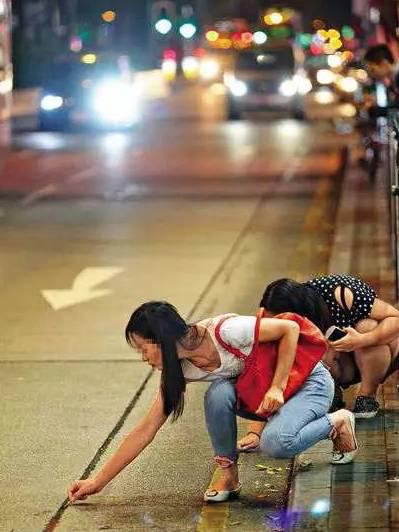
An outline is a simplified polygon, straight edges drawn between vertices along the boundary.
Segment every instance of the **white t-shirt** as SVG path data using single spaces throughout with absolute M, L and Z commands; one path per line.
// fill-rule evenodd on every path
M 238 376 L 242 371 L 244 367 L 244 362 L 221 346 L 215 337 L 215 329 L 218 323 L 223 316 L 219 316 L 198 323 L 201 325 L 206 326 L 217 349 L 220 356 L 221 363 L 220 367 L 211 372 L 202 369 L 197 367 L 187 359 L 181 359 L 182 367 L 184 376 L 187 381 L 212 381 L 221 378 L 233 378 Z M 220 329 L 220 335 L 223 341 L 231 346 L 240 350 L 244 355 L 248 356 L 251 352 L 253 347 L 256 318 L 253 316 L 239 316 L 233 315 L 223 323 Z

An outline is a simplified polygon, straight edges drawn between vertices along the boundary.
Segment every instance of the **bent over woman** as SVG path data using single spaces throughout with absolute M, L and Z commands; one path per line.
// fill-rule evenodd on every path
M 218 342 L 215 333 L 216 327 L 224 344 L 240 350 L 246 357 L 251 353 L 254 341 L 256 317 L 228 315 L 207 319 L 194 324 L 187 324 L 173 306 L 165 302 L 148 302 L 136 309 L 129 320 L 125 333 L 127 343 L 142 352 L 143 360 L 160 372 L 160 386 L 150 410 L 137 426 L 128 434 L 123 443 L 93 478 L 75 481 L 68 490 L 69 499 L 73 502 L 99 492 L 124 468 L 134 460 L 152 441 L 169 416 L 174 421 L 183 414 L 186 383 L 194 381 L 210 381 L 205 397 L 206 423 L 214 451 L 216 465 L 222 470 L 218 480 L 205 492 L 204 500 L 208 502 L 221 502 L 239 493 L 241 486 L 239 481 L 237 463 L 237 401 L 234 381 L 244 369 L 244 363 Z M 278 357 L 272 382 L 254 416 L 272 415 L 263 432 L 260 445 L 262 451 L 274 457 L 292 457 L 323 439 L 332 438 L 336 449 L 341 452 L 346 461 L 352 460 L 357 449 L 353 416 L 349 411 L 343 409 L 332 414 L 327 414 L 333 397 L 333 380 L 322 362 L 317 364 L 298 392 L 285 403 L 283 395 L 295 357 L 300 328 L 294 321 L 264 317 L 259 323 L 259 342 L 278 342 Z

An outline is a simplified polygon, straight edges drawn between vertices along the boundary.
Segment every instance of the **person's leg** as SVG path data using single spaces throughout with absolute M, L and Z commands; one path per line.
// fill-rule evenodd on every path
M 236 464 L 238 456 L 236 448 L 237 443 L 236 394 L 234 382 L 227 380 L 221 379 L 211 383 L 205 395 L 204 401 L 206 422 L 209 435 L 211 440 L 215 455 L 215 459 L 221 471 L 216 480 L 210 489 L 215 491 L 232 490 L 236 489 L 239 485 L 237 464 Z
M 327 415 L 334 393 L 334 382 L 326 368 L 319 364 L 309 377 L 301 389 L 281 407 L 277 413 L 271 418 L 262 434 L 260 444 L 261 451 L 278 458 L 285 458 L 292 457 L 310 447 L 319 441 L 328 438 L 333 429 L 332 417 Z
M 299 392 L 288 401 L 269 421 L 262 435 L 260 445 L 262 451 L 276 458 L 289 458 L 307 449 L 319 441 L 329 437 L 334 440 L 334 450 L 331 463 L 342 464 L 352 461 L 357 451 L 357 444 L 354 429 L 354 417 L 352 413 L 343 409 L 331 414 L 326 414 L 331 404 L 334 392 L 334 383 L 328 371 L 319 364 L 312 373 Z
M 364 396 L 375 397 L 379 384 L 382 382 L 391 361 L 391 350 L 389 345 L 384 345 L 380 346 L 371 346 L 366 348 L 360 349 L 355 352 L 355 360 L 361 375 L 361 383 L 358 396 Z M 378 325 L 377 321 L 370 319 L 360 320 L 355 328 L 358 332 L 363 333 L 371 331 Z

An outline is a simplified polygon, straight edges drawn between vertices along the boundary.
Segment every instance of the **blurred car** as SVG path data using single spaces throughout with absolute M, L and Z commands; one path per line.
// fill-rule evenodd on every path
M 138 96 L 133 83 L 130 70 L 126 56 L 100 55 L 90 53 L 75 57 L 60 58 L 48 66 L 41 87 L 39 107 L 39 126 L 41 130 L 64 129 L 75 126 L 87 126 L 111 129 L 132 126 L 138 119 Z
M 304 96 L 311 90 L 312 85 L 301 66 L 301 62 L 298 58 L 298 54 L 293 46 L 288 45 L 276 48 L 250 48 L 235 52 L 232 68 L 224 73 L 224 82 L 227 88 L 227 119 L 239 119 L 244 111 L 270 110 L 287 111 L 295 118 L 304 118 Z

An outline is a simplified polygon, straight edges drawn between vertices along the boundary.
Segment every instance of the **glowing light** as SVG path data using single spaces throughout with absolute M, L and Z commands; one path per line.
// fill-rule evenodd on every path
M 250 32 L 245 32 L 241 35 L 241 39 L 244 43 L 249 44 L 251 43 L 253 38 L 253 34 Z
M 330 40 L 330 45 L 333 49 L 337 50 L 341 48 L 343 45 L 342 40 L 338 38 L 334 38 Z
M 155 30 L 163 35 L 165 35 L 170 32 L 172 28 L 172 24 L 170 20 L 166 18 L 158 20 L 155 24 Z
M 97 113 L 98 117 L 102 122 L 118 124 L 119 123 L 132 123 L 138 119 L 138 108 L 137 95 L 132 86 L 126 83 L 110 79 L 98 85 L 94 93 L 93 108 Z
M 306 48 L 310 46 L 312 42 L 312 35 L 308 33 L 301 33 L 303 34 L 299 34 L 298 40 L 301 45 L 302 46 Z
M 295 76 L 294 77 L 294 81 L 296 85 L 297 91 L 300 95 L 305 95 L 309 93 L 312 89 L 312 84 L 310 80 L 306 77 L 302 75 L 297 75 Z
M 324 88 L 319 90 L 314 93 L 314 98 L 315 102 L 323 105 L 332 103 L 335 101 L 335 97 L 333 93 L 330 89 Z
M 317 36 L 324 42 L 328 40 L 329 36 L 328 32 L 326 30 L 322 29 L 321 29 L 317 31 Z
M 266 43 L 267 39 L 267 36 L 265 32 L 261 31 L 256 31 L 253 35 L 253 41 L 256 45 L 260 45 Z
M 186 39 L 190 39 L 196 34 L 197 30 L 196 26 L 194 24 L 190 23 L 186 23 L 179 27 L 179 32 L 182 36 L 182 37 Z
M 184 76 L 188 79 L 194 79 L 198 77 L 200 64 L 198 59 L 192 56 L 188 56 L 183 58 L 182 63 L 182 68 Z
M 169 81 L 175 80 L 177 68 L 177 64 L 175 60 L 173 59 L 165 59 L 162 63 L 161 67 L 162 73 L 165 79 Z
M 96 54 L 90 53 L 86 54 L 84 54 L 81 58 L 81 62 L 85 64 L 92 64 L 96 63 L 97 59 L 97 58 Z
M 233 95 L 237 97 L 241 97 L 247 94 L 248 90 L 247 86 L 243 81 L 234 79 L 229 85 L 229 88 Z
M 177 55 L 176 50 L 172 49 L 173 48 L 167 48 L 169 49 L 165 49 L 163 53 L 163 57 L 166 61 L 166 59 L 171 59 L 176 60 Z
M 280 84 L 279 91 L 283 96 L 287 97 L 291 97 L 295 95 L 297 91 L 296 85 L 293 79 L 286 79 Z
M 82 39 L 78 36 L 72 36 L 70 40 L 70 50 L 76 53 L 80 52 L 81 51 L 83 46 Z
M 219 36 L 219 34 L 217 31 L 213 30 L 208 30 L 205 35 L 206 39 L 210 42 L 214 42 L 218 40 Z
M 314 503 L 311 509 L 311 513 L 314 515 L 320 515 L 326 513 L 328 513 L 330 509 L 330 500 L 328 499 L 320 499 Z
M 102 18 L 104 22 L 111 23 L 116 19 L 116 15 L 115 11 L 109 10 L 107 11 L 106 11 L 101 14 L 101 18 Z
M 325 69 L 319 69 L 316 74 L 316 78 L 319 84 L 326 85 L 333 83 L 335 79 L 335 75 L 331 70 Z
M 264 16 L 264 22 L 268 25 L 277 25 L 282 23 L 283 21 L 283 16 L 281 13 L 277 12 L 271 12 L 273 13 L 269 13 Z
M 63 105 L 63 98 L 59 96 L 51 95 L 47 95 L 42 98 L 42 99 L 40 103 L 40 107 L 45 111 L 53 111 L 58 109 L 62 107 Z
M 330 40 L 333 39 L 339 39 L 341 36 L 340 32 L 335 29 L 329 29 L 327 33 Z
M 320 55 L 322 53 L 322 49 L 320 45 L 319 45 L 314 42 L 313 42 L 310 47 L 311 53 L 314 55 Z
M 228 49 L 232 47 L 232 40 L 227 38 L 222 38 L 224 39 L 219 39 L 218 42 L 219 47 L 223 49 Z
M 327 57 L 327 61 L 328 65 L 332 68 L 339 68 L 342 64 L 342 60 L 340 56 L 336 54 L 332 55 L 330 55 Z
M 355 116 L 356 116 L 357 111 L 355 106 L 352 104 L 348 103 L 340 105 L 340 109 L 341 115 L 345 117 L 351 118 Z
M 345 92 L 350 93 L 351 93 L 355 92 L 358 88 L 359 84 L 358 84 L 357 80 L 352 77 L 347 76 L 340 79 L 338 83 L 340 89 Z
M 220 72 L 220 66 L 218 62 L 216 60 L 212 59 L 206 59 L 201 62 L 200 69 L 200 75 L 203 79 L 208 80 L 216 78 L 219 74 Z
M 355 33 L 352 27 L 346 25 L 344 26 L 343 26 L 341 30 L 342 36 L 346 39 L 350 39 L 354 38 L 355 34 Z

